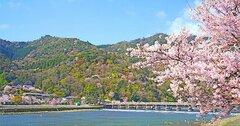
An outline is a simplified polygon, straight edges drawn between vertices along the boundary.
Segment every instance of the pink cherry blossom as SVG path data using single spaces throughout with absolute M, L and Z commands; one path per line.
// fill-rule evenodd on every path
M 8 95 L 4 95 L 0 97 L 0 103 L 4 104 L 10 102 L 11 102 L 11 97 Z
M 53 105 L 57 105 L 58 103 L 58 102 L 54 97 L 50 102 L 49 100 L 49 104 Z
M 157 77 L 152 79 L 161 84 L 167 80 L 171 81 L 170 87 L 176 96 L 186 101 L 190 102 L 193 106 L 200 105 L 200 113 L 207 113 L 217 109 L 219 110 L 219 117 L 228 115 L 232 109 L 234 104 L 239 104 L 240 98 L 240 0 L 205 0 L 193 10 L 194 18 L 199 21 L 202 29 L 202 33 L 194 39 L 190 40 L 191 35 L 187 30 L 183 29 L 180 33 L 171 35 L 167 39 L 167 44 L 162 44 L 156 43 L 151 46 L 147 45 L 139 46 L 135 49 L 128 49 L 131 51 L 130 55 L 145 59 L 143 62 L 138 62 L 132 66 L 138 68 L 147 67 L 152 70 Z M 159 65 L 164 66 L 164 70 L 157 69 Z
M 12 87 L 7 85 L 7 86 L 4 87 L 3 93 L 9 93 L 7 92 L 11 91 Z

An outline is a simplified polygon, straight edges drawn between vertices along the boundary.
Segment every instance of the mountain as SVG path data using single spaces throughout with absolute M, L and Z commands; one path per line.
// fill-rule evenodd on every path
M 45 64 L 40 68 L 47 68 L 52 67 L 67 59 L 73 55 L 86 50 L 93 50 L 97 49 L 96 46 L 88 42 L 82 41 L 78 39 L 74 38 L 65 38 L 55 37 L 48 35 L 46 35 L 37 40 L 28 43 L 28 44 L 25 48 L 29 50 L 31 50 L 19 63 L 18 61 L 19 64 L 27 69 L 31 69 L 29 68 L 35 69 L 40 67 L 37 67 L 41 64 Z
M 69 54 L 72 54 L 80 52 L 84 50 L 93 49 L 95 48 L 95 46 L 88 42 L 85 42 L 75 38 L 65 38 L 53 37 L 49 35 L 46 35 L 37 40 L 33 41 L 28 44 L 28 48 L 35 48 L 33 52 L 32 50 L 27 56 L 27 58 L 39 58 L 57 56 Z
M 101 45 L 97 47 L 100 48 L 105 49 L 109 51 L 121 53 L 125 53 L 127 48 L 132 48 L 136 47 L 137 44 L 139 44 L 143 45 L 147 43 L 150 45 L 152 45 L 157 41 L 162 44 L 166 43 L 166 39 L 164 39 L 168 36 L 167 34 L 159 33 L 157 34 L 156 34 L 152 36 L 145 38 L 140 38 L 127 42 L 129 41 L 124 41 L 116 43 L 117 44 Z
M 11 47 L 14 45 L 10 42 L 2 39 L 0 39 L 0 55 L 3 57 L 7 57 L 11 58 L 13 54 L 12 53 Z
M 133 47 L 138 43 L 144 44 L 148 43 L 152 44 L 156 41 L 163 43 L 167 42 L 164 38 L 168 35 L 163 34 L 157 34 L 148 38 L 137 39 L 129 42 L 121 42 L 116 44 L 110 45 L 96 46 L 88 42 L 80 40 L 76 38 L 63 38 L 47 35 L 33 41 L 27 42 L 12 42 L 1 39 L 0 44 L 0 90 L 7 84 L 16 85 L 31 84 L 41 89 L 46 93 L 54 93 L 58 96 L 61 97 L 73 95 L 74 96 L 85 97 L 89 103 L 95 103 L 106 99 L 115 100 L 126 99 L 129 101 L 162 101 L 160 100 L 174 101 L 172 93 L 167 91 L 170 88 L 168 83 L 163 84 L 163 86 L 159 87 L 152 81 L 147 78 L 155 75 L 146 69 L 135 69 L 131 67 L 131 64 L 137 61 L 138 59 L 127 56 L 124 52 L 128 47 Z
M 2 73 L 5 68 L 6 70 L 7 66 L 8 68 L 10 64 L 11 64 L 9 60 L 2 55 L 0 55 L 0 73 Z
M 28 48 L 26 48 L 28 44 L 27 42 L 11 42 L 6 40 L 0 39 L 0 55 L 2 55 L 10 60 L 13 60 L 20 59 L 26 56 L 26 54 L 30 52 L 32 50 Z

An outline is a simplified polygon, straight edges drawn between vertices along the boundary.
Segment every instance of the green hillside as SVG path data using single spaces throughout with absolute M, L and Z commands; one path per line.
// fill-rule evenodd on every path
M 166 43 L 166 39 L 165 39 L 168 35 L 161 33 L 157 33 L 159 34 L 156 34 L 152 36 L 145 38 L 140 38 L 127 42 L 129 41 L 124 41 L 116 43 L 117 44 L 102 45 L 98 46 L 98 48 L 102 48 L 107 50 L 109 51 L 121 53 L 125 53 L 127 48 L 132 48 L 136 47 L 137 44 L 139 44 L 143 45 L 147 43 L 151 45 L 152 45 L 157 41 L 162 44 Z
M 171 92 L 167 91 L 169 88 L 169 83 L 166 83 L 161 86 L 158 86 L 147 78 L 155 76 L 151 72 L 146 69 L 139 69 L 139 70 L 131 68 L 131 64 L 137 61 L 138 59 L 129 57 L 123 53 L 128 47 L 133 47 L 138 43 L 149 43 L 151 44 L 157 40 L 161 43 L 165 42 L 165 38 L 159 38 L 160 33 L 151 37 L 143 39 L 139 39 L 129 42 L 118 43 L 110 46 L 103 46 L 97 47 L 88 42 L 82 41 L 75 38 L 64 38 L 54 37 L 47 35 L 40 38 L 40 39 L 29 42 L 16 42 L 14 43 L 6 41 L 0 43 L 1 51 L 1 64 L 2 64 L 0 77 L 1 89 L 7 84 L 14 85 L 32 84 L 41 89 L 47 93 L 55 93 L 58 97 L 73 96 L 85 97 L 87 102 L 94 103 L 101 101 L 105 99 L 116 100 L 124 99 L 130 101 L 161 101 L 165 100 L 170 101 L 174 101 L 174 99 Z

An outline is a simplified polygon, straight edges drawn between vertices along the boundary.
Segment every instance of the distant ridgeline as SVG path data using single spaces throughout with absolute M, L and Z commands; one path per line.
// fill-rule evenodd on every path
M 96 103 L 107 99 L 112 100 L 141 101 L 174 101 L 171 91 L 168 91 L 169 87 L 169 81 L 159 86 L 150 80 L 146 79 L 149 77 L 153 77 L 155 75 L 146 69 L 139 69 L 139 70 L 131 68 L 131 64 L 137 62 L 139 58 L 132 58 L 126 55 L 126 49 L 130 47 L 136 47 L 136 43 L 145 44 L 147 43 L 152 44 L 156 41 L 160 43 L 166 43 L 165 37 L 167 37 L 167 35 L 160 33 L 147 38 L 138 39 L 128 42 L 124 41 L 116 44 L 96 46 L 88 42 L 73 38 L 65 38 L 53 37 L 49 35 L 44 36 L 37 40 L 26 42 L 12 42 L 0 39 L 0 95 L 5 85 L 20 85 L 29 84 L 41 89 L 44 93 L 55 94 L 60 97 L 71 96 L 85 97 L 89 103 Z M 158 37 L 161 35 L 162 38 Z

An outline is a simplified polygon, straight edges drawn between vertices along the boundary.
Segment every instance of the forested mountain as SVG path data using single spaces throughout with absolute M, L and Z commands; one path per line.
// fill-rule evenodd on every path
M 115 44 L 101 45 L 97 47 L 105 49 L 109 51 L 121 53 L 125 53 L 127 48 L 131 48 L 136 47 L 137 44 L 139 44 L 143 45 L 147 43 L 150 45 L 152 45 L 157 41 L 162 44 L 166 43 L 166 39 L 165 39 L 168 35 L 161 33 L 157 33 L 159 34 L 156 34 L 152 36 L 145 38 L 140 38 L 127 42 L 129 41 L 125 41 L 119 42 Z
M 163 43 L 167 42 L 164 38 L 168 35 L 162 34 L 157 34 L 148 38 L 138 39 L 128 42 L 122 42 L 112 45 L 96 46 L 84 41 L 74 38 L 61 38 L 48 35 L 44 36 L 39 39 L 29 42 L 11 42 L 0 39 L 0 84 L 1 90 L 5 85 L 30 84 L 42 89 L 46 93 L 55 93 L 58 97 L 73 96 L 85 97 L 88 102 L 92 103 L 104 100 L 105 99 L 116 100 L 125 99 L 129 101 L 157 101 L 164 100 L 173 101 L 174 99 L 171 92 L 167 91 L 169 88 L 169 82 L 159 86 L 147 78 L 155 76 L 151 72 L 146 69 L 133 69 L 130 65 L 139 59 L 130 57 L 125 54 L 125 50 L 130 47 L 134 47 L 138 43 L 144 44 L 147 43 L 152 44 L 156 41 Z

